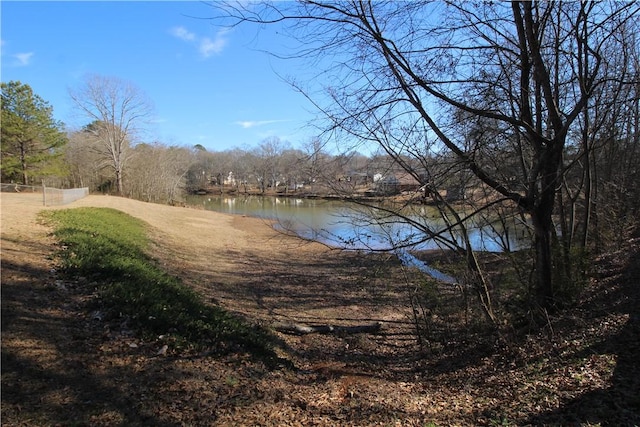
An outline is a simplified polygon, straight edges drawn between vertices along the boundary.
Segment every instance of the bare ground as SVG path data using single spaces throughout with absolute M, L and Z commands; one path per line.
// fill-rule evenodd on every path
M 352 325 L 379 321 L 384 325 L 381 334 L 280 336 L 282 357 L 291 360 L 297 369 L 270 369 L 239 354 L 220 358 L 174 354 L 170 348 L 165 356 L 157 356 L 161 341 L 143 342 L 124 325 L 114 329 L 103 323 L 94 309 L 92 285 L 83 278 L 71 281 L 59 278 L 52 255 L 55 247 L 47 228 L 36 223 L 36 213 L 43 209 L 39 195 L 2 193 L 2 424 L 8 426 L 55 425 L 199 425 L 422 425 L 571 424 L 632 425 L 640 423 L 638 352 L 638 238 L 630 241 L 636 252 L 623 251 L 604 260 L 592 290 L 576 310 L 553 319 L 545 333 L 509 345 L 499 351 L 470 347 L 442 354 L 421 354 L 414 338 L 407 288 L 396 263 L 373 257 L 347 254 L 279 234 L 262 220 L 104 196 L 90 196 L 63 208 L 90 206 L 116 208 L 149 223 L 154 243 L 153 253 L 164 268 L 198 290 L 207 300 L 264 325 L 282 322 Z

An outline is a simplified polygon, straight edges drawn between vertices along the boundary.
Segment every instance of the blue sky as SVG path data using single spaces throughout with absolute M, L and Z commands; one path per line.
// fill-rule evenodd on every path
M 169 2 L 163 1 L 59 2 L 2 1 L 0 5 L 2 50 L 1 61 L 1 77 L 3 82 L 17 80 L 28 85 L 54 108 L 54 117 L 72 127 L 85 125 L 73 111 L 67 89 L 78 88 L 87 74 L 117 77 L 132 82 L 154 102 L 155 118 L 145 139 L 172 145 L 190 146 L 201 144 L 211 152 L 234 148 L 251 149 L 267 138 L 277 137 L 299 148 L 313 137 L 313 130 L 306 126 L 314 116 L 311 104 L 278 76 L 296 75 L 297 64 L 287 60 L 279 60 L 259 50 L 282 47 L 283 41 L 275 38 L 275 28 L 258 33 L 256 28 L 246 27 L 230 30 L 217 27 L 207 18 L 213 16 L 215 10 L 203 2 L 189 1 Z

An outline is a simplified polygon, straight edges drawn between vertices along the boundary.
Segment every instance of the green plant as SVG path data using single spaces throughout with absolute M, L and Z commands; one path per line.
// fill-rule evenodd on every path
M 45 212 L 45 219 L 54 225 L 54 234 L 60 243 L 59 257 L 67 274 L 87 276 L 99 284 L 99 294 L 108 318 L 123 317 L 131 319 L 131 325 L 144 337 L 151 338 L 162 334 L 177 348 L 207 349 L 216 353 L 247 351 L 267 359 L 276 358 L 272 349 L 273 338 L 267 330 L 256 327 L 218 307 L 205 304 L 199 294 L 181 283 L 179 279 L 169 275 L 157 267 L 153 259 L 146 254 L 149 242 L 145 223 L 119 211 L 101 208 L 81 208 L 75 209 Z

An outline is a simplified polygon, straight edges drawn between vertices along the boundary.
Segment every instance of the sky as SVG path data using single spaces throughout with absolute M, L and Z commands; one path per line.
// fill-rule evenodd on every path
M 53 116 L 72 129 L 86 125 L 86 119 L 79 118 L 68 95 L 69 91 L 80 88 L 85 77 L 91 74 L 118 78 L 132 83 L 150 98 L 154 106 L 154 118 L 144 137 L 145 141 L 190 147 L 199 144 L 211 152 L 238 148 L 248 150 L 258 146 L 264 140 L 274 137 L 300 148 L 314 136 L 314 130 L 308 126 L 315 116 L 312 105 L 285 81 L 282 76 L 294 76 L 300 64 L 276 58 L 261 50 L 281 47 L 284 42 L 275 36 L 277 28 L 260 31 L 252 27 L 229 29 L 218 27 L 210 18 L 217 12 L 203 1 L 157 1 L 65 2 L 1 1 L 0 5 L 1 67 L 0 74 L 2 82 L 17 81 L 30 86 L 34 92 L 53 107 Z

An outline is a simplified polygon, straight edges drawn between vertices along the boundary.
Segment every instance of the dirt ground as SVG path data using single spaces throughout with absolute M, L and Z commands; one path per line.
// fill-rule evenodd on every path
M 316 243 L 304 242 L 277 232 L 267 223 L 259 219 L 221 214 L 202 210 L 151 204 L 111 196 L 90 196 L 63 207 L 107 207 L 121 210 L 148 223 L 151 227 L 154 244 L 153 252 L 165 269 L 196 288 L 211 302 L 263 324 L 278 322 L 307 324 L 314 323 L 348 326 L 383 322 L 385 334 L 348 337 L 282 335 L 283 347 L 290 349 L 285 356 L 306 374 L 304 381 L 296 377 L 297 387 L 308 392 L 318 387 L 316 382 L 323 378 L 320 395 L 296 398 L 316 405 L 346 398 L 350 384 L 385 382 L 370 375 L 397 366 L 404 370 L 403 356 L 415 350 L 406 293 L 375 277 L 378 273 L 371 259 L 339 252 Z M 129 330 L 111 332 L 105 337 L 100 324 L 87 309 L 84 283 L 65 283 L 56 274 L 52 253 L 55 248 L 48 229 L 36 221 L 36 214 L 44 208 L 40 195 L 1 193 L 2 267 L 3 425 L 35 425 L 30 422 L 22 422 L 21 411 L 32 412 L 46 424 L 65 421 L 67 410 L 80 411 L 77 418 L 93 425 L 112 425 L 115 420 L 124 424 L 159 425 L 168 417 L 168 425 L 181 425 L 180 414 L 162 410 L 149 421 L 144 414 L 129 413 L 136 399 L 118 404 L 102 401 L 88 403 L 82 396 L 97 387 L 110 400 L 114 391 L 118 400 L 126 399 L 128 386 L 136 390 L 138 381 L 157 381 L 155 370 L 178 370 L 188 377 L 206 375 L 201 372 L 187 375 L 182 371 L 203 370 L 201 364 L 217 364 L 215 376 L 222 376 L 223 396 L 245 386 L 270 389 L 279 401 L 287 391 L 277 391 L 279 386 L 290 389 L 285 372 L 243 376 L 236 366 L 240 361 L 228 362 L 153 358 L 157 350 L 153 343 L 143 343 L 128 335 Z M 209 421 L 189 420 L 196 425 L 230 424 L 252 419 L 251 411 L 236 407 L 233 396 L 227 405 L 217 405 L 195 413 Z M 276 411 L 268 417 L 263 409 L 253 408 L 266 419 L 256 424 L 281 425 L 291 409 Z M 43 399 L 58 408 L 57 415 L 37 411 Z M 194 378 L 168 382 L 162 386 L 186 392 L 181 381 L 194 382 Z M 135 380 L 123 377 L 123 371 L 140 374 L 133 384 L 118 385 L 112 382 Z M 187 389 L 209 389 L 209 380 L 200 378 Z M 31 381 L 16 372 L 15 376 L 6 368 L 13 367 L 33 373 Z M 18 402 L 9 396 L 14 390 L 23 394 Z M 27 393 L 21 386 L 23 382 L 33 389 Z M 143 391 L 128 391 L 140 398 Z M 417 407 L 396 409 L 417 411 Z M 401 392 L 393 385 L 393 393 Z M 390 395 L 380 395 L 386 401 Z
M 241 355 L 217 357 L 168 353 L 158 356 L 161 341 L 141 341 L 125 324 L 115 327 L 105 324 L 94 308 L 95 292 L 86 278 L 64 279 L 57 273 L 50 230 L 35 220 L 42 207 L 41 195 L 1 193 L 2 389 L 2 426 L 353 426 L 386 425 L 407 426 L 448 425 L 632 425 L 640 423 L 638 294 L 640 238 L 633 239 L 634 251 L 623 250 L 603 260 L 596 285 L 576 309 L 552 320 L 548 329 L 500 351 L 470 347 L 446 354 L 420 354 L 413 332 L 408 286 L 396 261 L 351 253 L 344 253 L 277 233 L 263 220 L 193 209 L 150 204 L 111 196 L 90 196 L 62 208 L 91 206 L 115 208 L 149 223 L 153 242 L 152 253 L 165 269 L 199 291 L 206 300 L 263 325 L 284 322 L 356 325 L 380 322 L 383 330 L 379 334 L 279 336 L 281 356 L 291 361 L 295 368 L 272 369 Z

